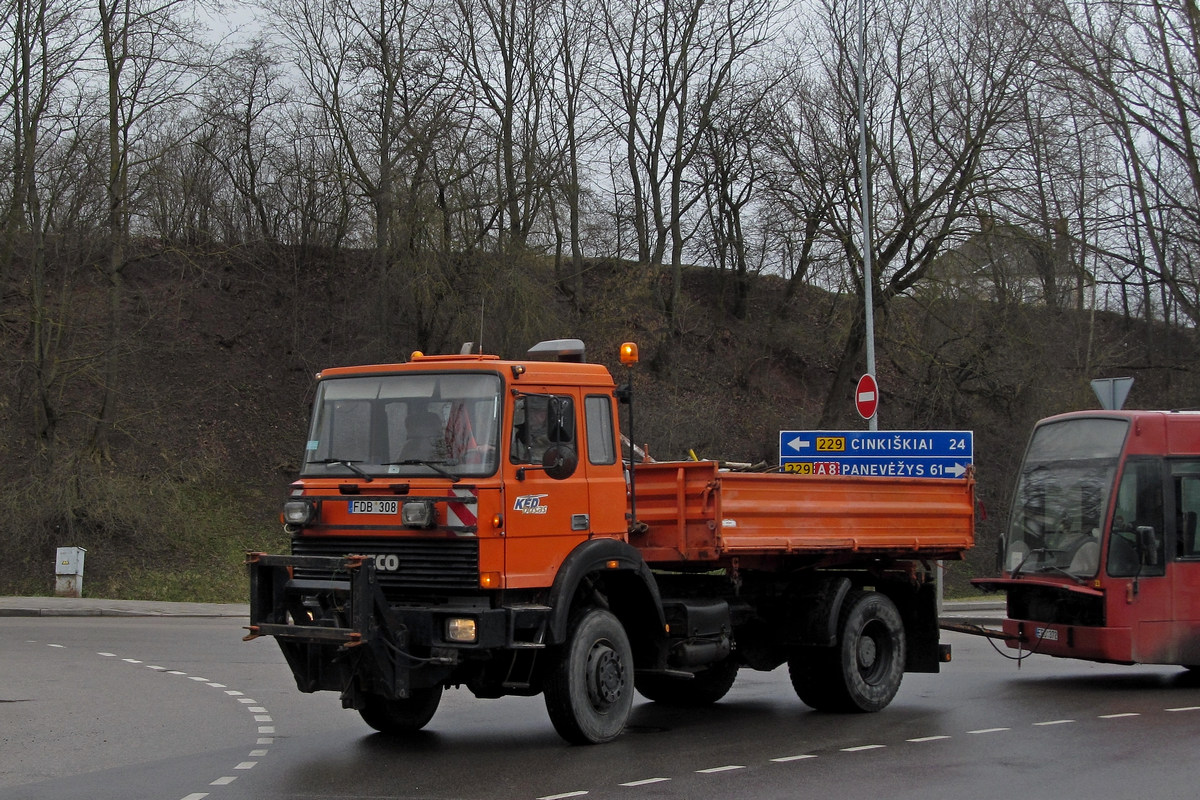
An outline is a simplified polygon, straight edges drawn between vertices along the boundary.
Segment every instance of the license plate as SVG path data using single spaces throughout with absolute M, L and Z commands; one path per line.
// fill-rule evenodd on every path
M 395 500 L 351 500 L 349 503 L 349 514 L 371 514 L 394 515 L 398 513 L 399 509 L 399 502 Z

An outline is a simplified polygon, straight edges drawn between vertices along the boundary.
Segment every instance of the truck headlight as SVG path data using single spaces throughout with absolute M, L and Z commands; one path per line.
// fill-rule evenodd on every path
M 286 501 L 283 506 L 282 516 L 285 524 L 295 526 L 306 526 L 315 519 L 316 513 L 315 504 L 309 499 L 295 499 Z
M 445 639 L 452 642 L 467 643 L 473 643 L 477 641 L 477 629 L 476 620 L 472 618 L 451 618 L 446 620 L 445 631 Z
M 403 526 L 415 528 L 433 528 L 436 523 L 436 514 L 433 502 L 428 500 L 403 503 L 401 511 L 401 519 Z

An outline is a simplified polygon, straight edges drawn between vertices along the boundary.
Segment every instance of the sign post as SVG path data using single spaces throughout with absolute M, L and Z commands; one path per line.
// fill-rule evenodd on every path
M 855 390 L 855 405 L 860 416 L 865 420 L 871 420 L 877 415 L 879 398 L 878 388 L 875 378 L 870 372 L 860 377 Z

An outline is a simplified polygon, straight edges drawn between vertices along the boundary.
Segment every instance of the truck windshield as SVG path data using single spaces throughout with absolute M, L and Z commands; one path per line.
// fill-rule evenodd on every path
M 1060 421 L 1039 426 L 1034 433 L 1021 468 L 1012 506 L 1005 555 L 1005 569 L 1014 576 L 1030 573 L 1066 574 L 1078 580 L 1096 575 L 1099 568 L 1100 542 L 1104 520 L 1128 427 L 1128 421 L 1116 419 L 1089 418 Z
M 501 395 L 500 377 L 486 373 L 407 373 L 397 374 L 330 378 L 319 382 L 301 475 L 308 477 L 482 477 L 496 472 Z

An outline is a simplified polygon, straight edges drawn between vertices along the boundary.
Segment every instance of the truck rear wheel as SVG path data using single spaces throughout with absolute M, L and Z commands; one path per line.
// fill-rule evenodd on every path
M 636 688 L 646 698 L 657 703 L 678 707 L 700 707 L 713 704 L 723 698 L 734 685 L 740 665 L 732 658 L 727 658 L 698 673 L 692 679 L 671 677 L 660 675 L 639 675 L 636 680 Z
M 905 641 L 903 623 L 894 603 L 886 596 L 877 592 L 854 592 L 847 596 L 842 608 L 837 646 L 830 649 L 815 649 L 789 660 L 789 673 L 794 689 L 801 700 L 815 709 L 829 711 L 874 712 L 884 709 L 897 693 L 903 676 L 905 661 Z
M 556 731 L 566 740 L 574 744 L 602 743 L 614 739 L 623 731 L 630 713 L 634 692 L 632 651 L 627 635 L 618 619 L 607 610 L 589 609 L 572 622 L 567 640 L 547 675 L 544 691 L 546 707 Z
M 410 698 L 398 699 L 389 699 L 373 694 L 366 695 L 364 705 L 359 711 L 361 717 L 369 726 L 382 733 L 396 735 L 411 733 L 419 730 L 429 723 L 438 708 L 442 694 L 443 688 L 439 685 L 429 688 L 412 690 Z

